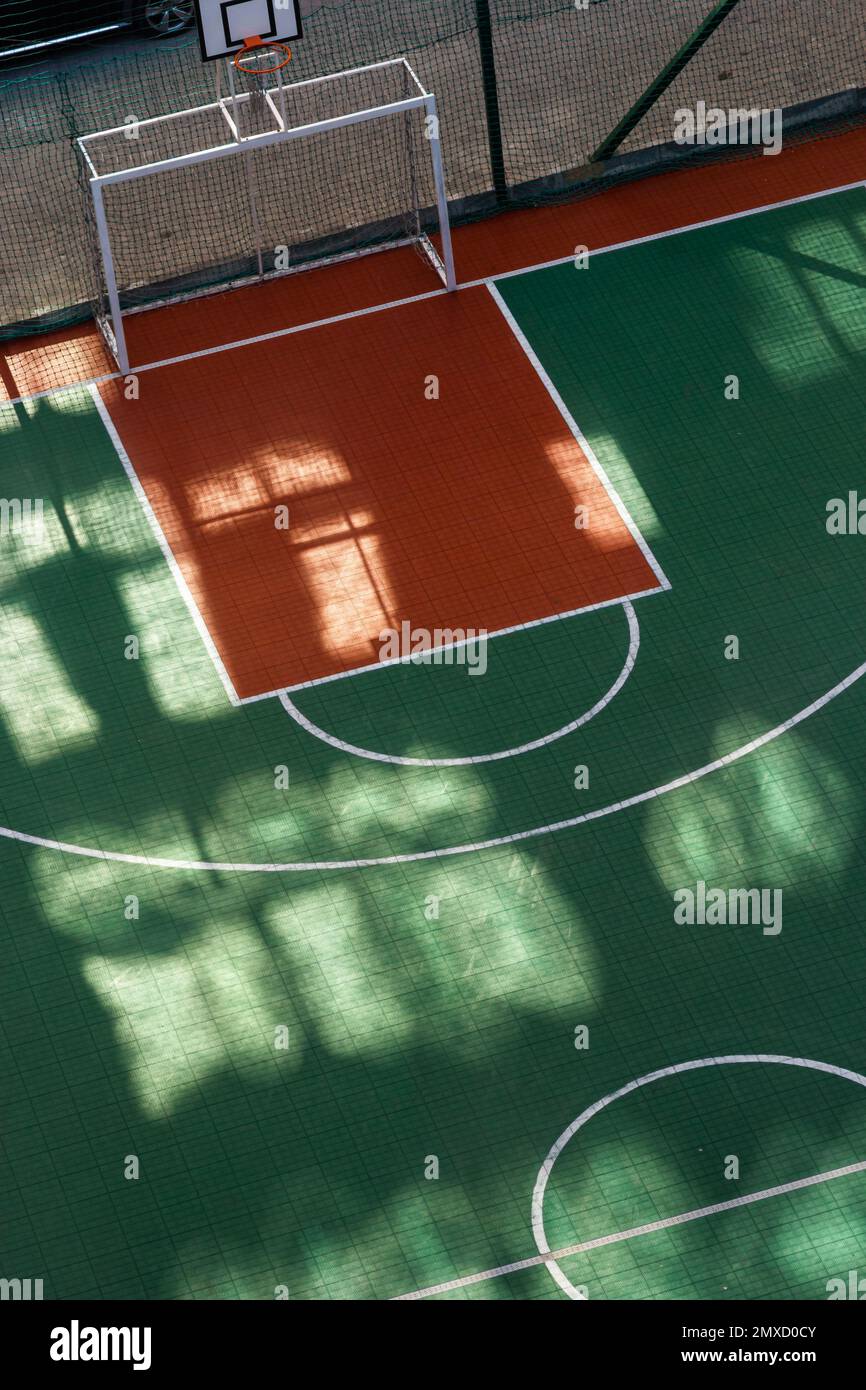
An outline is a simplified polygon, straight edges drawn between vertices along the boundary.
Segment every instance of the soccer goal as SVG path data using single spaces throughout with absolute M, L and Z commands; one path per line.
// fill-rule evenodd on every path
M 94 317 L 122 372 L 130 370 L 124 323 L 128 314 L 394 247 L 413 245 L 449 290 L 456 287 L 436 101 L 403 58 L 290 84 L 272 68 L 263 73 L 236 63 L 229 68 L 229 87 L 206 105 L 90 134 L 77 140 L 82 170 L 88 188 L 94 283 Z

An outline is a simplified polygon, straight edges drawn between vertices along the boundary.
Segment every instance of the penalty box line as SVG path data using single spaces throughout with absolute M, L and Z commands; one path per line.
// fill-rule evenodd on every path
M 500 312 L 507 333 L 514 338 L 592 470 L 656 580 L 656 586 L 497 629 L 485 634 L 486 638 L 505 636 L 616 605 L 628 605 L 635 600 L 671 590 L 672 586 L 603 467 L 493 281 L 487 280 L 460 287 L 486 289 Z M 404 662 L 405 658 L 369 663 L 342 671 L 242 697 L 238 694 L 206 621 L 190 589 L 99 388 L 98 380 L 81 386 L 90 397 L 160 549 L 182 599 L 214 667 L 231 706 L 238 707 L 271 699 Z M 377 308 L 396 308 L 438 297 L 447 291 L 437 291 Z M 208 349 L 184 358 L 168 359 L 164 366 L 201 356 L 212 355 L 220 349 Z M 365 310 L 322 321 L 320 327 L 345 318 L 361 317 L 375 310 Z M 263 335 L 261 339 L 249 339 L 249 343 L 276 338 L 301 330 L 296 328 Z M 440 645 L 435 650 L 443 653 L 469 644 L 464 640 Z M 518 273 L 531 275 L 536 267 Z M 131 371 L 153 370 L 152 366 Z
M 241 702 L 203 616 L 191 591 L 122 440 L 116 426 L 96 384 L 91 384 L 86 388 L 152 533 L 199 636 L 210 658 L 231 705 L 237 707 Z
M 397 1296 L 389 1301 L 410 1301 L 423 1299 L 543 1265 L 551 1261 L 556 1261 L 645 1235 L 680 1226 L 698 1219 L 746 1206 L 773 1197 L 779 1196 L 866 1171 L 866 1160 L 856 1163 L 679 1214 L 637 1227 L 574 1244 L 508 1264 Z
M 670 590 L 672 586 L 646 540 L 625 505 L 607 473 L 552 380 L 493 280 L 487 280 L 486 287 L 501 313 L 508 327 L 545 388 L 552 402 L 605 491 L 657 580 L 661 590 Z M 529 269 L 522 274 L 529 275 L 535 272 Z

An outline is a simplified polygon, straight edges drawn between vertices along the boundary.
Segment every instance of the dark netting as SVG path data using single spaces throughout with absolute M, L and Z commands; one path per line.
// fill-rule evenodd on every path
M 703 102 L 707 108 L 782 108 L 789 137 L 801 126 L 815 134 L 838 118 L 859 119 L 864 107 L 862 55 L 866 41 L 866 7 L 858 0 L 728 0 L 727 5 L 701 0 L 588 0 L 587 5 L 564 5 L 535 0 L 492 0 L 494 49 L 506 179 L 510 197 L 550 193 L 584 175 L 599 157 L 612 177 L 659 166 L 667 157 L 685 160 L 707 153 L 707 148 L 673 147 L 677 111 Z M 684 59 L 663 91 L 606 150 L 604 144 L 678 53 Z M 701 29 L 715 14 L 721 21 L 702 38 Z
M 862 89 L 866 82 L 866 9 L 861 0 L 825 0 L 817 5 L 799 0 L 774 0 L 769 8 L 765 0 L 741 0 L 623 144 L 622 152 L 670 143 L 677 109 L 693 105 L 697 96 L 709 106 L 726 109 L 780 108 L 790 134 L 801 124 L 858 113 L 862 104 Z
M 593 152 L 712 8 L 706 0 L 595 0 L 584 8 L 519 0 L 493 0 L 496 70 L 502 121 L 506 176 L 509 186 L 530 184 L 589 163 Z
M 454 220 L 490 213 L 505 205 L 587 193 L 673 162 L 745 155 L 756 150 L 676 145 L 676 111 L 697 106 L 783 108 L 786 141 L 831 131 L 863 119 L 862 55 L 866 52 L 866 9 L 861 0 L 557 0 L 312 0 L 305 7 L 305 37 L 295 45 L 291 82 L 405 55 L 439 103 L 448 192 Z M 85 319 L 95 297 L 86 203 L 74 143 L 80 135 L 213 102 L 216 65 L 201 65 L 194 36 L 163 47 L 158 43 L 54 68 L 49 57 L 0 77 L 0 331 L 4 336 Z M 297 151 L 254 156 L 255 174 L 263 189 L 260 217 L 272 244 L 289 244 L 300 259 L 318 245 L 365 245 L 387 236 L 407 210 L 400 208 L 411 164 L 427 173 L 427 161 L 407 158 L 407 133 L 366 127 L 301 162 Z M 246 233 L 234 159 L 174 182 L 155 223 L 142 205 L 132 212 L 134 231 L 149 225 L 147 261 L 128 277 L 130 293 L 143 296 L 181 276 L 204 288 L 249 262 L 248 242 L 232 243 L 214 228 L 216 208 L 226 208 L 225 223 Z M 205 256 L 198 259 L 180 245 L 192 221 Z M 291 207 L 274 194 L 285 179 L 300 193 Z M 415 205 L 424 208 L 427 195 L 420 188 Z

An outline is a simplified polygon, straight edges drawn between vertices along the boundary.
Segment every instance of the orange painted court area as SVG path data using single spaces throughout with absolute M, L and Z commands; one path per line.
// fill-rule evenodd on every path
M 143 374 L 139 401 L 126 401 L 119 382 L 103 386 L 103 398 L 238 696 L 243 699 L 339 675 L 378 662 L 382 631 L 408 621 L 414 628 L 499 631 L 658 587 L 658 580 L 487 289 L 479 287 Z M 575 528 L 575 507 L 590 508 L 590 528 Z M 279 506 L 288 506 L 288 530 L 275 525 Z

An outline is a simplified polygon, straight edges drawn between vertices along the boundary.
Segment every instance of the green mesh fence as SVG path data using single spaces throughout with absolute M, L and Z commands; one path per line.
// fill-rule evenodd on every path
M 676 110 L 695 106 L 784 109 L 786 141 L 862 120 L 866 11 L 861 0 L 737 0 L 705 40 L 688 45 L 716 7 L 713 0 L 417 0 L 354 0 L 320 5 L 307 0 L 304 39 L 296 44 L 292 81 L 404 55 L 439 102 L 449 198 L 455 220 L 491 213 L 505 205 L 582 194 L 673 162 L 754 153 L 754 149 L 675 145 Z M 84 320 L 94 297 L 92 250 L 86 227 L 87 195 L 73 144 L 77 136 L 214 100 L 214 65 L 201 65 L 193 35 L 178 41 L 82 53 L 80 61 L 41 59 L 30 67 L 0 68 L 0 331 L 3 337 Z M 359 140 L 353 143 L 352 219 L 360 208 L 371 227 L 384 225 L 392 212 L 387 150 Z M 345 181 L 325 178 L 308 183 L 309 226 L 340 227 Z M 205 227 L 219 217 L 218 180 L 197 177 L 184 195 L 187 217 Z M 160 274 L 159 238 L 154 234 L 148 250 L 149 274 L 155 285 L 171 278 L 171 257 Z M 219 266 L 202 271 L 202 284 L 219 281 Z M 687 54 L 678 70 L 672 59 Z

